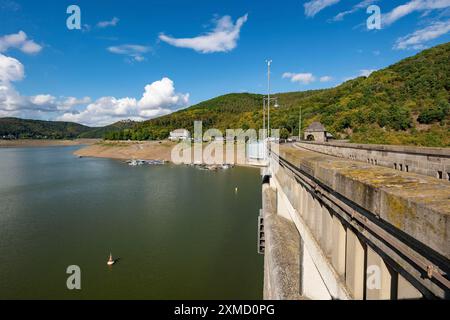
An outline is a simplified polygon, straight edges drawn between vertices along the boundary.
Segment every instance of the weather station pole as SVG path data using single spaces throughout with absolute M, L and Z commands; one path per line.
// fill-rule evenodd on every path
M 273 60 L 266 60 L 268 68 L 268 95 L 267 104 L 268 124 L 267 128 L 268 132 L 268 137 L 270 141 L 270 69 L 272 61 Z
M 266 137 L 266 101 L 264 97 L 263 99 L 263 141 L 265 141 Z
M 302 107 L 300 104 L 299 113 L 299 135 L 298 140 L 301 141 L 301 137 L 302 121 Z

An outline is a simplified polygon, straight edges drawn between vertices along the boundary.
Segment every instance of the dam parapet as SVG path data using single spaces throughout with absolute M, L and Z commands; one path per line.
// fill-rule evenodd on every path
M 279 146 L 279 152 L 270 152 L 270 165 L 265 174 L 275 198 L 276 208 L 274 215 L 281 217 L 296 227 L 298 238 L 299 272 L 291 277 L 298 280 L 298 295 L 303 298 L 320 299 L 391 299 L 450 298 L 449 272 L 450 268 L 450 182 L 425 175 L 401 171 L 369 163 L 331 156 L 306 150 L 290 144 Z M 274 230 L 265 220 L 266 250 L 266 260 L 275 258 L 266 249 L 273 244 L 267 236 Z M 265 267 L 266 274 L 274 272 Z M 263 203 L 267 193 L 263 191 Z
M 359 161 L 374 165 L 382 166 L 400 171 L 416 173 L 433 177 L 444 180 L 450 181 L 450 148 L 436 148 L 408 146 L 381 145 L 358 144 L 339 142 L 318 142 L 302 141 L 294 144 L 295 147 L 346 159 Z

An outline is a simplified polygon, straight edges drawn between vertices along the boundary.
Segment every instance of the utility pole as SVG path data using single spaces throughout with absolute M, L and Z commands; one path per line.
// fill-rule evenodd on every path
M 266 137 L 266 101 L 264 97 L 263 102 L 263 141 L 265 141 Z
M 299 117 L 299 141 L 301 140 L 301 136 L 302 122 L 302 107 L 300 104 Z
M 267 110 L 268 116 L 268 125 L 267 127 L 269 140 L 270 138 L 270 69 L 272 61 L 273 60 L 266 60 L 268 68 L 268 93 L 267 106 L 268 112 Z

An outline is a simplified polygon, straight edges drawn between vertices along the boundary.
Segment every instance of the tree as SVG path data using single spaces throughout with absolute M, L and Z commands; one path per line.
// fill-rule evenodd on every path
M 280 133 L 280 138 L 283 139 L 287 139 L 289 136 L 289 131 L 285 128 L 281 128 Z

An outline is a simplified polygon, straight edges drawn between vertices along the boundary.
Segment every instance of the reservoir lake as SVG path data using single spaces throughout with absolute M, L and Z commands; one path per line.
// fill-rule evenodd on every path
M 257 254 L 257 218 L 261 204 L 261 177 L 258 169 L 238 167 L 215 172 L 198 170 L 192 167 L 169 165 L 132 167 L 121 161 L 107 159 L 79 158 L 72 154 L 81 146 L 69 147 L 15 148 L 0 148 L 0 299 L 263 299 L 263 257 Z M 65 271 L 71 264 L 81 268 L 81 290 L 68 290 L 66 284 L 69 275 Z M 112 268 L 106 265 L 110 253 L 119 260 Z

